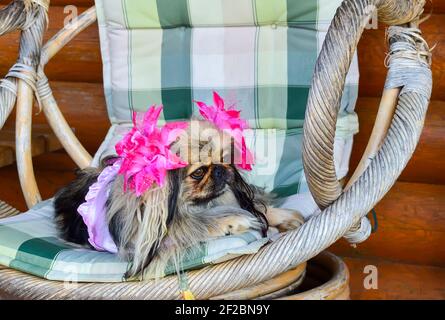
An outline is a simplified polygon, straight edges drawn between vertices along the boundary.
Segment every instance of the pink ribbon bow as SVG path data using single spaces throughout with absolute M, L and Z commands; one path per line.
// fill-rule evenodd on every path
M 225 109 L 225 104 L 223 99 L 215 92 L 213 92 L 214 107 L 207 105 L 203 102 L 195 101 L 199 108 L 201 115 L 207 120 L 213 123 L 218 128 L 226 132 L 233 137 L 235 148 L 235 150 L 241 154 L 241 159 L 235 158 L 236 165 L 245 170 L 252 170 L 252 164 L 254 163 L 254 159 L 253 155 L 247 147 L 243 133 L 244 130 L 249 128 L 248 122 L 240 117 L 240 111 L 232 109 Z
M 184 161 L 170 150 L 171 143 L 175 141 L 187 127 L 189 123 L 183 122 L 172 122 L 165 124 L 161 129 L 156 126 L 163 107 L 159 107 L 151 106 L 144 115 L 142 120 L 139 118 L 137 113 L 133 112 L 133 127 L 130 132 L 125 135 L 121 141 L 116 144 L 115 148 L 118 155 L 122 160 L 122 164 L 118 173 L 124 175 L 124 190 L 129 186 L 138 196 L 142 194 L 155 183 L 162 187 L 164 184 L 167 171 L 187 166 L 187 162 Z

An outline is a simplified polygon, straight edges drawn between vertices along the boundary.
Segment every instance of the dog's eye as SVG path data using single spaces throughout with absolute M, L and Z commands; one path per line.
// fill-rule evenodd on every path
M 201 180 L 204 176 L 207 170 L 207 168 L 203 167 L 201 167 L 196 170 L 190 175 L 193 179 L 197 180 Z

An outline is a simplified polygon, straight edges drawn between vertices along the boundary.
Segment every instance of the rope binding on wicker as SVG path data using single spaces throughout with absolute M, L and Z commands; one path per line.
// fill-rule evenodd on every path
M 387 31 L 387 35 L 390 46 L 390 50 L 385 59 L 385 65 L 389 68 L 387 80 L 385 84 L 385 88 L 389 88 L 402 87 L 401 95 L 410 92 L 415 92 L 428 97 L 431 95 L 432 81 L 430 66 L 432 62 L 432 51 L 434 47 L 430 49 L 426 41 L 422 38 L 420 29 L 411 27 L 407 28 L 396 26 L 390 26 Z
M 5 78 L 0 80 L 0 129 L 2 128 L 13 107 L 16 100 L 18 79 L 23 80 L 31 89 L 34 93 L 40 107 L 40 99 L 36 89 L 37 75 L 37 67 L 39 63 L 40 51 L 43 37 L 43 33 L 46 29 L 48 18 L 47 12 L 49 7 L 49 0 L 17 0 L 12 2 L 0 11 L 0 35 L 8 33 L 15 30 L 22 30 L 20 45 L 20 53 L 18 61 L 9 71 Z
M 390 47 L 390 51 L 386 55 L 384 62 L 385 66 L 389 69 L 385 88 L 403 87 L 401 94 L 408 91 L 412 91 L 420 93 L 426 96 L 430 96 L 432 85 L 424 86 L 424 83 L 430 83 L 431 76 L 429 71 L 432 61 L 432 52 L 435 46 L 430 49 L 427 43 L 422 37 L 420 29 L 413 27 L 390 26 L 386 31 L 386 39 Z M 363 217 L 360 223 L 347 232 L 344 237 L 346 240 L 354 246 L 365 241 L 376 228 L 372 227 L 367 217 Z M 377 225 L 377 218 L 374 208 L 372 211 L 376 227 Z

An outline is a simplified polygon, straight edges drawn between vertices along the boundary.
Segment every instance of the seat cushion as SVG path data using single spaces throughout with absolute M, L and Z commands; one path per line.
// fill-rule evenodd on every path
M 0 265 L 8 267 L 50 280 L 81 282 L 124 282 L 124 275 L 129 265 L 127 261 L 123 261 L 116 255 L 105 252 L 101 252 L 86 248 L 64 241 L 59 237 L 54 221 L 54 212 L 52 200 L 48 200 L 40 203 L 25 213 L 13 217 L 0 220 Z M 190 249 L 185 253 L 182 265 L 184 270 L 198 269 L 205 266 L 222 262 L 244 254 L 253 254 L 269 241 L 269 238 L 262 238 L 261 233 L 251 231 L 240 235 L 224 237 L 210 240 Z M 170 262 L 164 271 L 165 275 L 173 274 L 177 271 Z M 144 274 L 144 281 L 153 278 L 154 274 Z

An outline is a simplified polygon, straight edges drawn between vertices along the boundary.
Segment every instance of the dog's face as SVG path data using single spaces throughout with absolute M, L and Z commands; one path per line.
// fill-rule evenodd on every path
M 218 130 L 206 121 L 192 120 L 185 136 L 180 138 L 172 147 L 182 158 L 186 157 L 189 164 L 186 168 L 179 169 L 172 175 L 177 178 L 171 183 L 178 184 L 174 187 L 178 193 L 178 201 L 184 205 L 190 210 L 221 205 L 235 205 L 237 201 L 234 191 L 241 176 L 233 162 L 233 145 L 231 137 L 224 133 Z
M 225 194 L 228 193 L 233 194 L 230 186 L 233 186 L 235 178 L 234 167 L 227 164 L 203 163 L 197 163 L 199 164 L 190 165 L 185 171 L 185 177 L 183 180 L 181 188 L 183 201 L 192 205 L 202 205 L 221 197 L 226 197 Z

